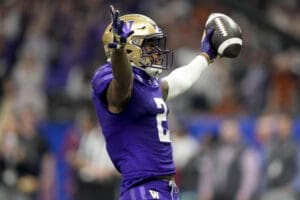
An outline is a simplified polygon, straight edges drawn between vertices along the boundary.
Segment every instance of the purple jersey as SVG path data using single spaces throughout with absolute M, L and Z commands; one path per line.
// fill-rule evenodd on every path
M 106 64 L 97 70 L 92 81 L 93 93 L 93 100 L 96 110 L 106 141 L 108 153 L 117 170 L 123 175 L 122 189 L 122 193 L 137 184 L 157 176 L 175 174 L 175 168 L 172 156 L 172 150 L 167 122 L 168 108 L 163 100 L 159 80 L 149 76 L 143 70 L 133 67 L 134 76 L 133 89 L 131 98 L 125 109 L 120 114 L 115 114 L 108 111 L 105 97 L 105 93 L 108 86 L 113 77 L 110 64 Z

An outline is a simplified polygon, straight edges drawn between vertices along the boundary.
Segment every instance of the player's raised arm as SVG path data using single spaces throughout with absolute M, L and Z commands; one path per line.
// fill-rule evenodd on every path
M 112 5 L 110 8 L 112 20 L 113 38 L 113 42 L 107 46 L 112 49 L 111 62 L 113 73 L 113 79 L 108 88 L 106 97 L 108 102 L 109 109 L 113 112 L 120 112 L 126 103 L 129 99 L 131 95 L 132 85 L 133 79 L 132 68 L 130 63 L 128 59 L 126 51 L 124 47 L 127 41 L 127 38 L 134 32 L 129 29 L 125 27 L 127 27 L 124 21 L 119 19 L 119 11 L 114 9 Z
M 165 99 L 169 99 L 173 98 L 182 93 L 188 89 L 194 84 L 211 61 L 216 58 L 216 56 L 232 58 L 236 57 L 239 55 L 242 45 L 242 35 L 241 30 L 238 24 L 230 17 L 224 14 L 220 13 L 212 13 L 206 22 L 205 29 L 202 39 L 201 44 L 200 51 L 200 55 L 198 56 L 187 65 L 180 67 L 175 70 L 169 75 L 163 79 L 161 86 L 163 93 Z
M 211 28 L 206 31 L 204 31 L 201 43 L 199 55 L 195 58 L 187 65 L 180 67 L 176 69 L 167 76 L 162 79 L 161 87 L 163 92 L 164 99 L 171 99 L 184 92 L 192 86 L 199 78 L 202 73 L 213 59 L 215 59 L 217 55 L 216 51 L 213 48 L 211 42 L 211 37 L 215 29 Z

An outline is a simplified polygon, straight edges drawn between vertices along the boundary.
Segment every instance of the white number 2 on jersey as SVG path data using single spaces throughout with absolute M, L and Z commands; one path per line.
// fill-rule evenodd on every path
M 154 100 L 158 109 L 163 109 L 163 113 L 158 113 L 156 117 L 157 125 L 157 127 L 159 139 L 162 142 L 166 142 L 170 143 L 171 142 L 170 137 L 170 133 L 167 127 L 163 127 L 163 122 L 167 122 L 167 106 L 163 99 L 161 98 L 154 98 Z

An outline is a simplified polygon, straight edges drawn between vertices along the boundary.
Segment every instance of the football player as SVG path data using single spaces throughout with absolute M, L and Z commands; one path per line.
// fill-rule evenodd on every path
M 153 20 L 146 16 L 138 14 L 130 14 L 119 16 L 119 11 L 110 6 L 112 21 L 107 27 L 103 35 L 103 41 L 107 60 L 106 64 L 97 69 L 91 82 L 93 90 L 93 101 L 106 141 L 108 153 L 114 165 L 123 177 L 121 189 L 121 200 L 134 200 L 147 199 L 174 200 L 178 199 L 178 189 L 174 182 L 175 167 L 172 156 L 172 150 L 167 120 L 168 108 L 165 101 L 173 98 L 190 88 L 217 55 L 210 42 L 214 29 L 209 29 L 204 33 L 200 47 L 199 54 L 188 64 L 178 68 L 162 79 L 158 78 L 162 70 L 169 68 L 172 58 L 170 52 L 166 47 L 166 37 L 164 33 Z

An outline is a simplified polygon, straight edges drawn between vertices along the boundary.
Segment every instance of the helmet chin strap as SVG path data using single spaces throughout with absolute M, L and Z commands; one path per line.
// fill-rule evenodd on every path
M 162 69 L 156 68 L 155 69 L 155 64 L 154 67 L 146 66 L 147 67 L 135 66 L 136 67 L 146 72 L 149 76 L 154 77 L 156 77 L 160 75 L 163 71 Z
M 158 77 L 163 71 L 161 68 L 160 70 L 161 66 L 162 65 L 153 65 L 153 67 L 147 66 L 141 67 L 143 66 L 137 66 L 133 63 L 131 61 L 131 66 L 134 67 L 136 67 L 146 72 L 149 76 L 154 77 Z M 111 63 L 111 58 L 109 58 L 108 57 L 107 62 Z

